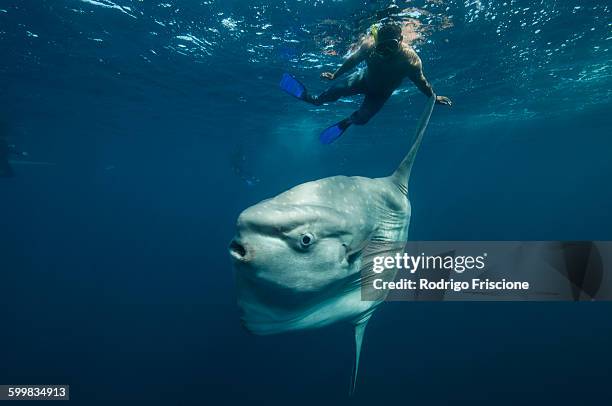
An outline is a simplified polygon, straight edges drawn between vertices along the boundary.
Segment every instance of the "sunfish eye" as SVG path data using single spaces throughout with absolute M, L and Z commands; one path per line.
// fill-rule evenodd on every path
M 314 242 L 314 236 L 310 233 L 305 233 L 301 235 L 300 240 L 300 245 L 305 248 L 313 244 Z

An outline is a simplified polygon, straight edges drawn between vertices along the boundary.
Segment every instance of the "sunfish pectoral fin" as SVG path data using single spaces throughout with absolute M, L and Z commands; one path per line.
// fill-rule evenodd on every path
M 354 332 L 355 354 L 350 387 L 349 390 L 349 395 L 353 395 L 355 391 L 356 387 L 356 383 L 359 365 L 360 356 L 362 345 L 364 335 L 367 324 L 370 318 L 372 313 L 368 313 L 366 316 L 354 324 Z
M 343 264 L 347 266 L 353 265 L 362 255 L 371 242 L 371 237 L 374 233 L 374 230 L 369 236 L 362 241 L 353 241 L 342 244 L 345 248 L 345 256 L 343 260 Z

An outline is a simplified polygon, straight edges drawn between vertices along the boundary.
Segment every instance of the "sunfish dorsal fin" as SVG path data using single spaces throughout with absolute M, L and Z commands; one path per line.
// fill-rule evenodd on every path
M 428 100 L 426 107 L 422 114 L 416 129 L 416 134 L 414 143 L 409 151 L 391 177 L 392 181 L 401 189 L 403 193 L 407 195 L 408 183 L 412 167 L 417 153 L 421 143 L 435 104 L 436 96 L 434 93 Z
M 365 331 L 368 322 L 371 316 L 371 313 L 366 316 L 366 317 L 355 324 L 354 327 L 355 352 L 354 363 L 351 380 L 351 383 L 349 391 L 349 395 L 352 396 L 355 392 L 359 363 L 362 344 Z

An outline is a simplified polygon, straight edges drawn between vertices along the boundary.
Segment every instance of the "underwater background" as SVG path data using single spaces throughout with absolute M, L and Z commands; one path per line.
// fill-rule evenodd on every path
M 386 303 L 371 320 L 364 342 L 356 396 L 347 397 L 352 361 L 352 333 L 346 325 L 271 337 L 250 336 L 240 325 L 228 248 L 238 214 L 245 208 L 302 182 L 338 174 L 376 177 L 389 175 L 407 150 L 426 99 L 408 81 L 367 126 L 353 127 L 331 147 L 318 144 L 317 133 L 357 109 L 359 97 L 316 108 L 299 102 L 277 88 L 282 72 L 291 72 L 315 92 L 325 89 L 318 73 L 336 68 L 353 41 L 384 16 L 405 21 L 414 32 L 414 44 L 435 91 L 454 100 L 453 108 L 436 107 L 411 177 L 411 240 L 612 240 L 612 61 L 612 17 L 610 1 L 444 1 L 273 1 L 1 0 L 0 5 L 0 134 L 29 154 L 28 159 L 54 165 L 15 165 L 15 178 L 0 180 L 0 384 L 71 384 L 71 402 L 88 405 L 129 404 L 365 404 L 382 401 L 419 405 L 562 404 L 608 403 L 612 355 L 612 307 L 611 303 Z

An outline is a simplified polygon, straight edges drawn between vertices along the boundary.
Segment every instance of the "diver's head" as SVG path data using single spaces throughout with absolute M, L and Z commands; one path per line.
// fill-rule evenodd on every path
M 387 22 L 380 27 L 376 32 L 375 39 L 375 49 L 378 54 L 384 57 L 390 56 L 396 53 L 400 49 L 400 45 L 403 39 L 401 27 L 399 24 L 391 22 Z

